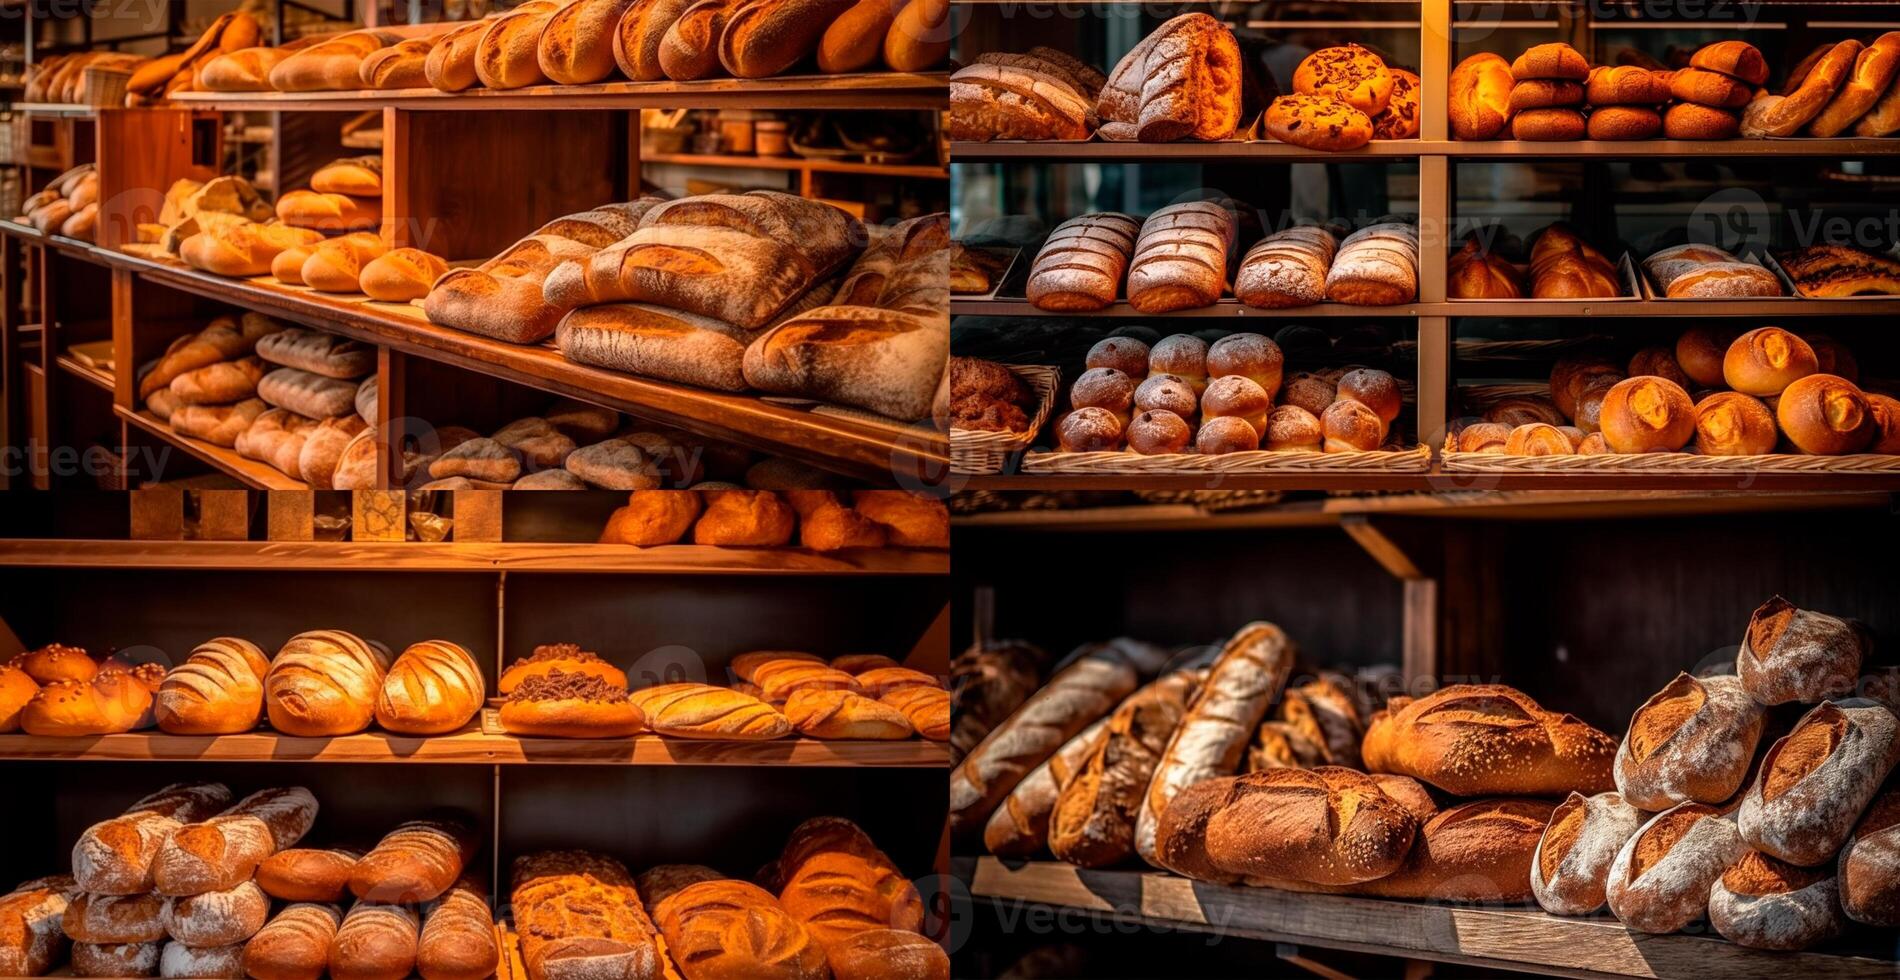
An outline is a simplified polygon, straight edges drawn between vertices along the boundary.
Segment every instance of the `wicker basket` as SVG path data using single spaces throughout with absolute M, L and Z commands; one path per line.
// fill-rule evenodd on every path
M 1514 474 L 1528 473 L 1679 474 L 1687 476 L 1733 476 L 1741 478 L 1763 473 L 1853 474 L 1900 474 L 1900 455 L 1861 454 L 1837 456 L 1817 456 L 1786 454 L 1747 456 L 1708 456 L 1683 452 L 1660 453 L 1535 456 L 1515 456 L 1492 453 L 1447 452 L 1441 457 L 1444 472 Z
M 128 84 L 133 72 L 131 68 L 88 66 L 83 71 L 81 102 L 94 107 L 117 107 L 125 105 Z
M 1033 452 L 1024 457 L 1022 470 L 1028 473 L 1051 474 L 1076 474 L 1223 475 L 1246 474 L 1275 475 L 1362 473 L 1367 474 L 1424 473 L 1430 470 L 1431 452 L 1422 445 L 1412 450 L 1339 452 L 1257 450 L 1215 455 L 1187 454 L 1146 455 L 1130 452 Z
M 1057 397 L 1060 379 L 1059 368 L 1042 365 L 1012 365 L 1004 365 L 1030 385 L 1037 395 L 1038 403 L 1027 430 L 1021 433 L 952 429 L 950 435 L 952 471 L 959 474 L 972 475 L 1001 473 L 1011 456 L 1028 448 L 1046 423 Z

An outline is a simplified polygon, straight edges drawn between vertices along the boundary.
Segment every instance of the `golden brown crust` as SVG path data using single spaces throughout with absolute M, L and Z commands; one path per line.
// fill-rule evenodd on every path
M 1340 151 L 1360 148 L 1372 139 L 1373 127 L 1370 118 L 1355 106 L 1331 98 L 1301 95 L 1290 95 L 1277 97 L 1266 111 L 1265 122 L 1269 135 L 1282 142 L 1317 150 Z
M 1421 699 L 1398 698 L 1371 719 L 1361 750 L 1368 770 L 1408 775 L 1457 795 L 1513 794 L 1548 795 L 1573 791 L 1590 794 L 1613 789 L 1612 765 L 1617 742 L 1571 715 L 1548 711 L 1522 693 L 1501 685 L 1451 685 Z
M 1776 404 L 1776 415 L 1784 436 L 1803 453 L 1813 455 L 1838 455 L 1862 452 L 1879 436 L 1877 423 L 1865 396 L 1857 386 L 1843 378 L 1819 373 L 1799 378 L 1783 390 Z
M 1617 381 L 1603 396 L 1598 422 L 1610 450 L 1619 453 L 1671 452 L 1681 450 L 1695 434 L 1696 412 L 1688 394 L 1678 385 L 1660 377 L 1644 376 Z
M 1695 406 L 1695 452 L 1709 456 L 1734 456 L 1772 454 L 1779 438 L 1779 432 L 1773 415 L 1760 400 L 1740 392 L 1728 391 L 1709 395 Z

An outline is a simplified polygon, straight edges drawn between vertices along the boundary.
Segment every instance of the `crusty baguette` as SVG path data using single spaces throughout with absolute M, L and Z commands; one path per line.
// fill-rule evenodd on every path
M 949 803 L 952 834 L 960 836 L 976 833 L 1006 796 L 1036 766 L 1056 752 L 1079 731 L 1106 714 L 1138 684 L 1137 670 L 1119 653 L 1103 646 L 1089 649 L 1059 673 L 979 743 L 951 774 Z
M 1160 678 L 1129 697 L 1111 713 L 1101 742 L 1085 760 L 1080 772 L 1061 790 L 1049 823 L 1049 846 L 1057 858 L 1085 867 L 1105 867 L 1119 863 L 1133 854 L 1133 840 L 1142 799 L 1166 745 L 1185 714 L 1201 679 L 1201 671 L 1179 669 Z
M 1170 739 L 1154 772 L 1136 821 L 1136 849 L 1143 859 L 1154 864 L 1156 823 L 1171 798 L 1183 788 L 1201 780 L 1234 773 L 1267 708 L 1283 689 L 1295 658 L 1295 646 L 1280 628 L 1264 621 L 1247 624 L 1229 640 L 1212 667 L 1207 682 Z
M 1023 778 L 991 815 L 984 828 L 984 845 L 992 854 L 1008 857 L 1027 857 L 1041 851 L 1047 842 L 1050 820 L 1061 792 L 1098 750 L 1105 739 L 1110 716 L 1103 716 L 1064 743 L 1062 747 Z

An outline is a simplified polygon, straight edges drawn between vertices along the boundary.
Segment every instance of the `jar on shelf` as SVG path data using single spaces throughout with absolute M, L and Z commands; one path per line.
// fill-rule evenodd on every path
M 727 153 L 741 155 L 752 155 L 755 151 L 755 125 L 757 114 L 754 110 L 734 109 L 723 109 L 717 113 L 717 126 Z
M 791 155 L 787 123 L 783 120 L 773 119 L 758 120 L 754 126 L 757 154 L 761 156 L 783 157 Z

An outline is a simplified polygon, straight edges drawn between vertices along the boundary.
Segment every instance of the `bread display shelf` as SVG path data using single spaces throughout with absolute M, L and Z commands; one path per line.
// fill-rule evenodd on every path
M 1211 306 L 1153 314 L 1142 313 L 1122 299 L 1101 310 L 1089 312 L 1042 310 L 1025 299 L 1008 298 L 985 300 L 952 297 L 951 312 L 952 316 L 1057 317 L 1082 321 L 1099 318 L 1169 319 L 1188 318 L 1256 318 L 1307 319 L 1320 317 L 1371 318 L 1375 317 L 1406 318 L 1427 315 L 1427 307 L 1434 304 L 1409 303 L 1390 306 L 1359 306 L 1327 302 L 1309 306 L 1273 309 L 1249 307 L 1232 298 L 1225 298 Z
M 1431 466 L 1431 452 L 1422 446 L 1410 451 L 1385 451 L 1324 452 L 1291 450 L 1256 450 L 1213 455 L 1184 453 L 1178 454 L 1144 455 L 1133 452 L 1033 452 L 1025 455 L 1022 468 L 1026 474 L 1155 474 L 1206 477 L 1248 474 L 1274 475 L 1371 473 L 1383 475 L 1428 473 Z
M 642 153 L 641 163 L 686 166 L 795 171 L 801 171 L 924 179 L 948 179 L 948 169 L 942 166 L 919 164 L 883 164 L 846 160 L 832 160 L 791 156 L 765 156 L 728 154 Z
M 12 111 L 44 116 L 87 119 L 96 118 L 97 107 L 91 105 L 74 103 L 42 103 L 14 102 L 9 105 Z
M 293 737 L 265 730 L 245 734 L 216 736 L 187 736 L 145 731 L 87 738 L 0 734 L 0 761 L 54 760 L 93 761 L 288 762 L 494 764 L 821 766 L 948 767 L 948 744 L 922 741 L 825 741 L 809 739 L 745 742 L 696 741 L 649 736 L 615 739 L 550 739 L 485 733 L 473 726 L 455 734 L 424 738 L 373 732 L 337 737 Z
M 431 572 L 505 571 L 515 573 L 713 574 L 890 575 L 947 575 L 950 566 L 947 552 L 888 549 L 857 549 L 823 554 L 797 549 L 724 548 L 698 545 L 670 545 L 644 548 L 610 544 L 517 542 L 487 543 L 420 543 L 216 541 L 127 541 L 19 539 L 0 541 L 0 566 L 287 571 L 347 568 Z
M 68 354 L 63 353 L 56 355 L 56 363 L 63 370 L 109 392 L 114 390 L 115 380 L 111 373 L 98 368 L 87 366 Z
M 1449 473 L 1596 473 L 1721 475 L 1741 478 L 1770 473 L 1825 475 L 1840 474 L 1890 475 L 1900 478 L 1900 456 L 1873 454 L 1822 456 L 1783 454 L 1743 456 L 1709 456 L 1683 452 L 1549 456 L 1514 456 L 1494 453 L 1446 452 L 1441 457 L 1442 470 Z
M 1154 315 L 1140 313 L 1121 300 L 1100 312 L 1044 311 L 1021 299 L 976 300 L 952 298 L 952 316 L 1058 317 L 1081 321 L 1097 318 L 1169 319 L 1211 317 L 1270 317 L 1293 320 L 1320 317 L 1373 318 L 1450 317 L 1503 318 L 1644 317 L 1762 316 L 1763 312 L 1758 298 L 1725 300 L 1616 298 L 1581 300 L 1524 299 L 1514 300 L 1450 300 L 1439 302 L 1417 302 L 1383 307 L 1322 303 L 1310 306 L 1276 309 L 1255 309 L 1226 298 L 1213 306 Z M 1839 299 L 1779 298 L 1775 311 L 1804 316 L 1837 316 L 1900 315 L 1900 296 L 1863 296 Z
M 252 488 L 267 490 L 309 490 L 305 483 L 292 479 L 268 464 L 245 458 L 233 450 L 177 433 L 164 421 L 148 412 L 132 410 L 121 405 L 114 405 L 114 412 L 131 425 L 185 451 L 219 471 Z
M 1788 138 L 1780 139 L 1581 141 L 1561 142 L 1515 141 L 1422 141 L 1420 153 L 1461 158 L 1505 157 L 1530 160 L 1579 158 L 1604 159 L 1647 157 L 1825 157 L 1847 159 L 1900 155 L 1900 138 L 1850 138 L 1840 139 Z
M 1179 162 L 1263 159 L 1280 162 L 1401 162 L 1422 157 L 1480 158 L 1509 158 L 1521 160 L 1713 157 L 1821 157 L 1851 159 L 1900 155 L 1900 138 L 1811 139 L 1775 139 L 1599 141 L 1543 142 L 1534 141 L 1376 140 L 1357 150 L 1333 152 L 1314 150 L 1274 141 L 1253 141 L 1149 143 L 1103 141 L 958 141 L 950 144 L 954 163 L 986 163 L 1012 161 L 1038 161 L 1054 163 Z
M 953 873 L 967 881 L 972 895 L 988 899 L 1069 907 L 1164 927 L 1390 956 L 1395 954 L 1459 965 L 1576 977 L 1646 977 L 1719 976 L 1738 979 L 1778 980 L 1795 975 L 1852 978 L 1893 977 L 1898 965 L 1892 960 L 1824 952 L 1766 953 L 1703 936 L 1640 934 L 1608 918 L 1561 918 L 1528 908 L 1448 905 L 1213 885 L 1162 873 L 1134 871 L 1089 871 L 1051 861 L 1016 863 L 985 857 L 953 860 Z
M 171 99 L 175 105 L 219 111 L 360 111 L 376 108 L 443 110 L 521 110 L 677 108 L 815 109 L 942 109 L 947 101 L 947 74 L 883 72 L 824 76 L 785 76 L 752 80 L 728 78 L 689 82 L 616 82 L 566 86 L 546 85 L 503 90 L 478 88 L 458 93 L 424 89 L 225 93 L 209 92 L 176 93 Z
M 567 396 L 775 454 L 796 457 L 826 469 L 841 470 L 886 483 L 895 470 L 927 472 L 949 466 L 948 441 L 933 431 L 909 427 L 896 436 L 891 426 L 856 420 L 841 413 L 811 411 L 766 399 L 693 388 L 573 363 L 550 347 L 513 345 L 430 323 L 416 307 L 328 297 L 317 292 L 216 276 L 176 263 L 166 263 L 114 251 L 97 250 L 111 264 L 132 269 L 147 280 L 298 323 L 563 396 Z

